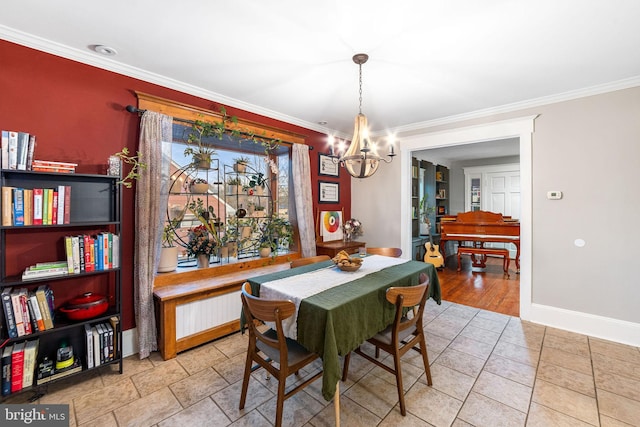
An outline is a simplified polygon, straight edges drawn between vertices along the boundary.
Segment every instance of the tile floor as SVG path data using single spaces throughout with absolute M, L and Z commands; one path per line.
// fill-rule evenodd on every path
M 439 306 L 431 301 L 424 313 L 433 382 L 433 387 L 427 387 L 419 353 L 410 351 L 403 360 L 407 416 L 400 416 L 394 377 L 356 355 L 352 357 L 348 382 L 340 384 L 342 426 L 577 426 L 640 426 L 640 349 L 521 321 L 516 318 L 446 302 Z M 157 352 L 144 361 L 132 356 L 125 360 L 123 376 L 108 367 L 51 385 L 39 402 L 70 404 L 71 426 L 270 426 L 275 418 L 275 380 L 265 380 L 264 370 L 255 371 L 251 382 L 246 407 L 243 411 L 237 409 L 247 342 L 246 337 L 238 333 L 181 354 L 175 359 L 163 361 Z M 322 400 L 320 379 L 284 403 L 284 426 L 334 426 L 334 403 Z M 26 399 L 28 395 L 17 395 L 9 403 Z

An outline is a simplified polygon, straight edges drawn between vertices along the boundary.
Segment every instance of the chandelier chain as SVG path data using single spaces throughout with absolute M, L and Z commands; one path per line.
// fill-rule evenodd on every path
M 361 115 L 362 111 L 362 65 L 360 62 L 359 67 L 359 112 Z

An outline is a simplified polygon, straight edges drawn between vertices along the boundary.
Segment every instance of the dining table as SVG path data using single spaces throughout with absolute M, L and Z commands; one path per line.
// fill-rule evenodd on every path
M 320 355 L 323 367 L 322 395 L 327 402 L 336 397 L 336 421 L 339 426 L 339 382 L 342 370 L 340 358 L 354 350 L 365 341 L 392 323 L 395 315 L 395 306 L 387 301 L 385 294 L 388 287 L 402 287 L 418 285 L 420 273 L 425 273 L 429 280 L 429 296 L 440 305 L 441 299 L 440 285 L 436 269 L 432 264 L 411 260 L 375 255 L 365 255 L 362 260 L 361 268 L 353 272 L 340 270 L 332 260 L 311 264 L 260 276 L 253 277 L 248 280 L 254 295 L 269 299 L 290 299 L 296 304 L 296 314 L 282 323 L 287 337 L 295 340 L 308 350 Z

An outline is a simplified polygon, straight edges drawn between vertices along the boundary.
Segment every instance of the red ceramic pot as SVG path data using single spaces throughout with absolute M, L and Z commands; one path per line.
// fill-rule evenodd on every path
M 66 315 L 71 320 L 81 321 L 93 318 L 104 314 L 108 308 L 108 301 L 107 297 L 89 292 L 73 298 L 66 303 L 65 306 L 60 308 L 60 311 Z

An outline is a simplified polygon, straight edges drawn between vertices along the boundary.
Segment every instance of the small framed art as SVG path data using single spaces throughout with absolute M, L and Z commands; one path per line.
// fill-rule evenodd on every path
M 319 181 L 319 203 L 339 203 L 339 183 L 335 182 L 331 182 Z
M 323 154 L 319 154 L 319 167 L 318 171 L 319 175 L 337 177 L 339 177 L 339 165 L 334 162 L 334 158 L 330 156 Z

